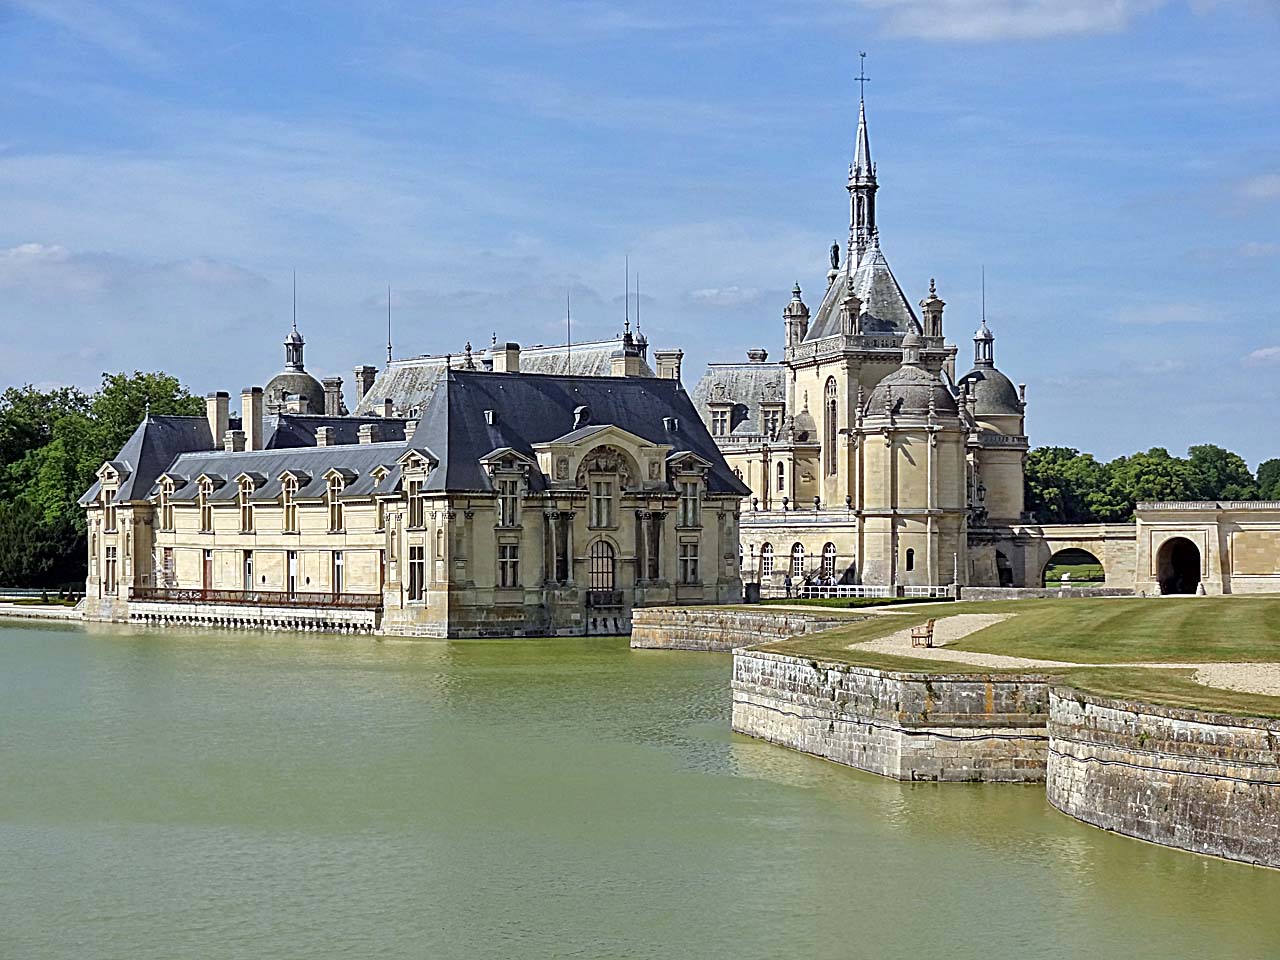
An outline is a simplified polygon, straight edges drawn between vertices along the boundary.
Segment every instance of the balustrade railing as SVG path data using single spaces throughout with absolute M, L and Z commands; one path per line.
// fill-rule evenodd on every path
M 135 586 L 129 590 L 129 600 L 177 603 L 196 603 L 288 607 L 328 607 L 352 609 L 380 609 L 383 604 L 381 595 L 324 591 L 295 592 Z

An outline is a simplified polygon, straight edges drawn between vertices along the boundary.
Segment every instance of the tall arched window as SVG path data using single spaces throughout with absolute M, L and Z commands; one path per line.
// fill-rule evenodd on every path
M 326 494 L 326 500 L 329 518 L 329 532 L 339 532 L 343 530 L 344 521 L 343 506 L 340 497 L 343 487 L 343 483 L 340 477 L 333 476 L 329 479 Z
M 833 543 L 829 542 L 824 545 L 822 552 L 822 563 L 821 572 L 824 579 L 833 579 L 835 574 L 836 562 L 836 548 Z
M 915 562 L 915 550 L 909 547 L 906 551 L 906 570 L 910 571 L 914 570 Z
M 253 506 L 250 499 L 253 489 L 252 481 L 246 478 L 239 482 L 238 499 L 240 518 L 240 533 L 252 533 L 254 529 Z
M 785 467 L 783 462 L 779 461 L 777 464 L 776 474 L 777 480 L 777 490 L 782 493 L 785 489 Z
M 295 497 L 298 489 L 298 481 L 293 475 L 287 475 L 282 478 L 281 493 L 282 521 L 282 532 L 291 533 L 296 533 L 298 529 L 297 524 L 297 506 Z
M 615 589 L 615 552 L 613 546 L 605 540 L 597 540 L 592 545 L 589 552 L 589 589 L 593 591 L 611 591 Z
M 804 570 L 805 550 L 803 544 L 798 542 L 793 544 L 791 551 L 791 574 L 794 579 L 803 576 Z
M 824 393 L 824 458 L 827 476 L 835 476 L 837 472 L 836 440 L 837 436 L 837 386 L 834 377 L 829 377 L 826 383 Z
M 766 543 L 761 547 L 760 556 L 760 568 L 762 576 L 771 576 L 773 573 L 774 559 L 774 552 L 771 543 Z

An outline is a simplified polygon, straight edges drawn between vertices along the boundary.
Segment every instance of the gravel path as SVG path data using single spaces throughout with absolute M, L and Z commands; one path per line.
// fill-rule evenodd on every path
M 1041 668 L 1086 666 L 1107 667 L 1140 667 L 1160 669 L 1195 669 L 1194 681 L 1205 685 L 1241 692 L 1280 696 L 1280 663 L 1253 662 L 1203 663 L 1155 663 L 1139 662 L 1098 664 L 1028 658 L 949 649 L 946 645 L 1009 618 L 1015 614 L 958 614 L 937 619 L 935 627 L 933 648 L 911 647 L 910 628 L 901 630 L 879 639 L 850 645 L 850 649 L 930 660 L 946 661 L 993 668 Z

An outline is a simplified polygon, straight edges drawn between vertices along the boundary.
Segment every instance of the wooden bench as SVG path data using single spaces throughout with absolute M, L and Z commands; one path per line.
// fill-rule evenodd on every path
M 911 641 L 913 647 L 933 647 L 933 640 L 934 628 L 936 620 L 931 618 L 927 623 L 915 626 L 911 630 Z

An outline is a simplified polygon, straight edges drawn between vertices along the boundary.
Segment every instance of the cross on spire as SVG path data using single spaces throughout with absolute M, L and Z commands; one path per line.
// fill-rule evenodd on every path
M 865 82 L 869 82 L 872 78 L 865 76 L 865 59 L 867 54 L 864 52 L 859 52 L 860 62 L 860 73 L 855 79 L 860 83 L 860 102 L 865 100 Z

